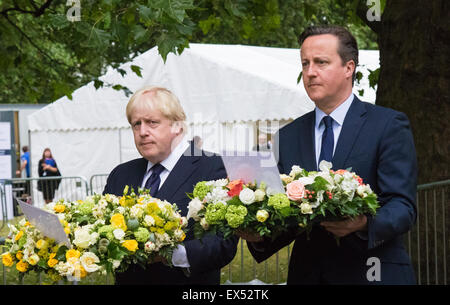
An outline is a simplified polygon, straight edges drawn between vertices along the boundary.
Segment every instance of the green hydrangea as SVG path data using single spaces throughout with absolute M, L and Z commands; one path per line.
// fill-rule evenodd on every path
M 217 224 L 224 220 L 226 212 L 227 212 L 227 208 L 225 204 L 221 202 L 216 203 L 208 205 L 206 209 L 205 218 L 208 224 Z
M 90 215 L 92 212 L 93 206 L 94 208 L 95 203 L 91 201 L 87 201 L 85 202 L 84 202 L 78 206 L 78 209 L 82 215 Z
M 194 197 L 198 197 L 202 201 L 207 194 L 207 193 L 211 191 L 212 186 L 206 185 L 206 181 L 200 181 L 202 182 L 198 182 L 194 188 L 193 193 Z
M 229 205 L 226 212 L 225 218 L 230 226 L 230 227 L 235 228 L 239 227 L 244 221 L 244 219 L 247 214 L 247 208 L 243 206 L 241 206 Z
M 105 236 L 108 240 L 112 240 L 114 239 L 113 230 L 114 232 L 114 227 L 111 225 L 107 225 L 100 227 L 98 230 L 98 232 L 100 236 Z
M 134 233 L 134 235 L 137 241 L 140 242 L 144 243 L 145 242 L 149 239 L 150 235 L 150 233 L 146 228 L 140 227 Z
M 275 210 L 282 210 L 289 207 L 290 206 L 290 202 L 286 194 L 280 193 L 274 195 L 269 197 L 268 204 L 269 206 L 273 206 Z

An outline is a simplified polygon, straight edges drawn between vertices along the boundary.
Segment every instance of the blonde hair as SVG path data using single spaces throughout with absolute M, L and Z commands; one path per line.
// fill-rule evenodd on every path
M 173 123 L 180 124 L 183 130 L 183 134 L 187 133 L 186 115 L 177 97 L 169 90 L 165 88 L 156 86 L 147 86 L 140 89 L 133 94 L 128 103 L 126 109 L 126 114 L 128 122 L 131 124 L 131 116 L 134 109 L 139 108 L 144 108 L 154 110 L 154 109 L 158 110 L 168 119 Z

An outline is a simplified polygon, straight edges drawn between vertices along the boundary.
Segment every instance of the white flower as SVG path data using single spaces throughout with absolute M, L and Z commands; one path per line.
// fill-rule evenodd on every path
M 259 222 L 265 222 L 269 216 L 269 213 L 265 210 L 258 210 L 256 214 L 256 217 Z
M 81 228 L 77 228 L 74 233 L 75 237 L 73 241 L 74 244 L 79 247 L 85 249 L 89 247 L 91 245 L 95 244 L 99 236 L 100 235 L 96 232 L 95 232 L 91 234 L 89 232 L 90 228 L 92 225 L 88 226 L 85 226 Z
M 228 180 L 226 179 L 219 179 L 215 181 L 214 184 L 215 187 L 220 188 L 224 187 L 228 184 Z
M 212 203 L 216 203 L 222 201 L 227 202 L 230 198 L 227 193 L 227 190 L 223 189 L 223 187 L 216 187 L 211 190 L 211 191 L 207 193 L 203 201 L 206 202 Z
M 294 177 L 298 174 L 300 174 L 302 171 L 301 167 L 300 167 L 296 165 L 294 165 L 294 167 L 293 165 L 290 173 L 289 176 Z
M 112 265 L 113 269 L 116 269 L 120 266 L 121 262 L 120 260 L 112 260 Z
M 372 191 L 370 187 L 370 185 L 366 184 L 368 185 L 360 185 L 358 186 L 356 191 L 359 196 L 363 198 L 365 198 L 368 194 L 372 193 Z
M 324 190 L 321 190 L 317 192 L 316 201 L 315 203 L 311 204 L 310 204 L 312 208 L 315 208 L 319 206 L 323 201 L 323 196 L 325 192 Z
M 248 188 L 244 188 L 240 193 L 239 196 L 239 200 L 240 198 L 241 202 L 247 205 L 249 205 L 255 202 L 255 195 L 254 191 Z
M 150 227 L 155 225 L 155 221 L 153 217 L 149 215 L 147 215 L 144 217 L 144 221 L 145 225 L 148 225 L 146 226 Z
M 181 227 L 184 228 L 188 225 L 188 221 L 186 217 L 181 217 L 180 219 Z
M 209 225 L 206 220 L 207 219 L 203 218 L 200 220 L 200 224 L 204 230 L 208 230 L 209 229 Z
M 117 209 L 117 213 L 119 213 L 123 215 L 124 213 L 125 215 L 125 208 L 121 206 L 120 205 Z
M 322 160 L 319 165 L 319 167 L 320 171 L 327 172 L 329 172 L 332 167 L 332 163 L 329 162 L 325 160 Z
M 145 252 L 151 253 L 149 252 L 157 251 L 157 249 L 156 244 L 150 241 L 149 240 L 146 244 L 145 242 L 144 248 Z
M 118 240 L 120 241 L 121 240 L 125 237 L 125 232 L 121 229 L 115 229 L 113 232 L 114 237 Z
M 300 205 L 301 213 L 304 214 L 311 214 L 313 213 L 311 205 L 305 202 L 304 202 Z
M 179 229 L 178 229 L 174 231 L 174 236 L 175 240 L 179 241 L 182 240 L 185 236 L 185 234 L 183 230 Z
M 296 179 L 302 183 L 302 184 L 306 186 L 307 185 L 313 184 L 314 182 L 315 177 L 313 176 L 310 176 L 306 177 L 302 177 L 298 179 Z
M 55 265 L 54 269 L 62 276 L 66 276 L 67 277 L 72 276 L 75 270 L 75 266 L 67 262 L 59 262 L 59 263 Z
M 99 270 L 100 266 L 96 264 L 100 262 L 99 258 L 93 253 L 91 252 L 86 252 L 80 257 L 80 261 L 83 267 L 87 272 L 91 273 L 96 271 Z
M 260 189 L 257 189 L 255 192 L 255 201 L 263 201 L 265 197 L 265 195 L 266 195 L 264 191 Z
M 130 212 L 130 216 L 133 218 L 140 218 L 143 214 L 144 212 L 140 205 L 135 205 L 131 207 Z
M 188 208 L 187 219 L 193 218 L 195 221 L 199 221 L 198 213 L 203 207 L 203 203 L 197 198 L 193 198 L 189 203 Z

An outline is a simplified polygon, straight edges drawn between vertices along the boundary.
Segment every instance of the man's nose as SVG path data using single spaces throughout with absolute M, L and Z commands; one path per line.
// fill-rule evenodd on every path
M 317 71 L 316 66 L 312 63 L 311 63 L 306 67 L 304 69 L 303 74 L 309 77 L 313 77 L 317 75 Z
M 145 137 L 145 136 L 149 135 L 150 128 L 147 125 L 147 124 L 142 123 L 139 128 L 139 134 L 141 137 Z

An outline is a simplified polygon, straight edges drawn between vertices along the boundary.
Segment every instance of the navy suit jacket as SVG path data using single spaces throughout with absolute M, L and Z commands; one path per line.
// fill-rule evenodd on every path
M 258 262 L 265 260 L 277 251 L 295 240 L 290 261 L 287 284 L 415 284 L 415 278 L 408 254 L 404 249 L 402 235 L 410 230 L 416 219 L 416 207 L 415 203 L 417 168 L 414 142 L 407 117 L 402 113 L 386 108 L 362 102 L 355 96 L 345 118 L 332 160 L 333 170 L 350 168 L 368 183 L 377 195 L 382 206 L 375 217 L 368 216 L 368 231 L 359 236 L 353 233 L 341 238 L 339 247 L 332 235 L 319 225 L 313 228 L 308 241 L 306 234 L 298 234 L 298 230 L 294 229 L 273 242 L 267 241 L 256 244 L 248 243 L 249 249 Z M 280 129 L 275 139 L 279 144 L 274 147 L 280 173 L 289 174 L 292 166 L 297 165 L 309 171 L 317 170 L 314 132 L 315 112 L 311 111 L 288 125 Z M 366 262 L 371 257 L 376 257 L 381 261 L 380 271 L 381 281 L 368 281 L 366 274 L 373 265 Z
M 219 236 L 207 235 L 201 240 L 195 239 L 192 228 L 194 221 L 190 219 L 186 236 L 184 243 L 190 267 L 190 276 L 183 268 L 169 267 L 161 263 L 150 264 L 144 269 L 136 265 L 131 265 L 127 271 L 116 274 L 116 284 L 163 284 L 167 285 L 178 284 L 210 284 L 220 284 L 220 269 L 230 263 L 236 254 L 238 238 L 234 237 L 226 240 Z M 155 196 L 162 200 L 166 200 L 171 203 L 176 203 L 182 215 L 187 215 L 189 200 L 186 194 L 191 193 L 197 182 L 204 180 L 215 180 L 227 177 L 223 162 L 220 156 L 214 156 L 201 150 L 197 150 L 192 143 L 181 157 Z M 119 165 L 109 175 L 103 194 L 123 195 L 125 184 L 132 187 L 136 190 L 140 187 L 147 168 L 148 161 L 142 157 Z

